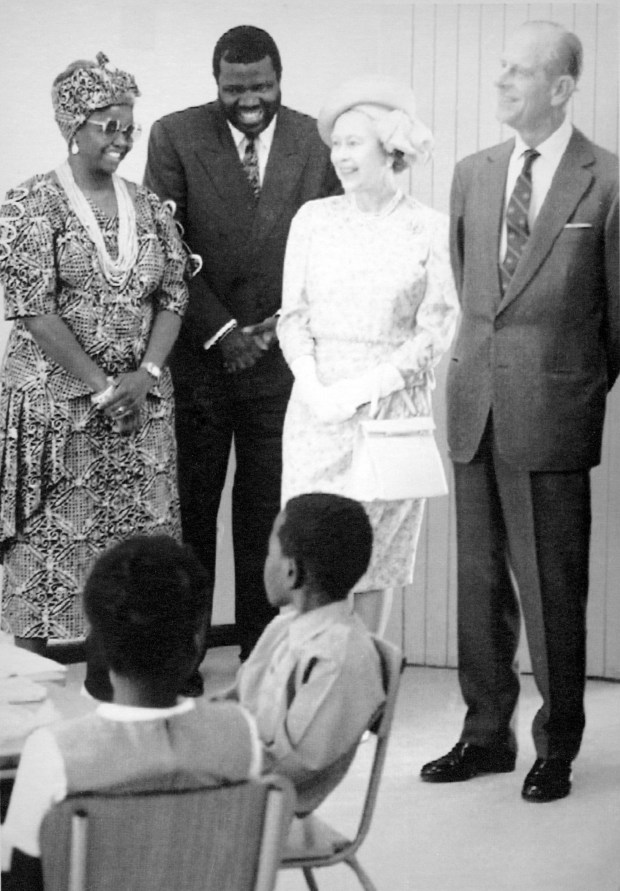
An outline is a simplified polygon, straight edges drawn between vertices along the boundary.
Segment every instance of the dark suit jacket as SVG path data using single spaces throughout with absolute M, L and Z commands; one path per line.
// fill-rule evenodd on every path
M 257 323 L 272 315 L 281 305 L 282 269 L 287 237 L 292 217 L 304 202 L 331 194 L 338 189 L 338 182 L 330 162 L 329 151 L 319 138 L 315 119 L 284 107 L 280 108 L 259 202 L 255 202 L 227 123 L 216 102 L 170 114 L 153 124 L 150 136 L 145 183 L 164 199 L 173 199 L 177 206 L 177 218 L 185 229 L 185 239 L 193 251 L 203 256 L 203 271 L 190 283 L 190 303 L 174 353 L 193 351 L 192 363 L 201 362 L 207 367 L 214 359 L 202 349 L 204 342 L 234 316 L 241 326 Z M 251 371 L 238 376 L 263 391 L 278 387 L 278 381 L 290 387 L 290 373 L 277 346 L 269 350 Z
M 499 452 L 510 465 L 529 471 L 569 471 L 599 464 L 606 397 L 620 370 L 620 328 L 618 282 L 618 160 L 614 155 L 592 144 L 578 131 L 574 131 L 509 287 L 501 298 L 498 258 L 506 176 L 513 140 L 466 158 L 456 166 L 451 195 L 451 256 L 462 308 L 462 320 L 448 374 L 448 439 L 453 461 L 469 462 L 477 450 L 491 407 Z

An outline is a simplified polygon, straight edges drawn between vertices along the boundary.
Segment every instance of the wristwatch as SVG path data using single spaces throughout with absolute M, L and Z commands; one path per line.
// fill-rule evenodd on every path
M 151 362 L 144 362 L 139 366 L 146 370 L 149 375 L 155 379 L 155 381 L 159 381 L 161 374 L 161 370 L 155 363 Z

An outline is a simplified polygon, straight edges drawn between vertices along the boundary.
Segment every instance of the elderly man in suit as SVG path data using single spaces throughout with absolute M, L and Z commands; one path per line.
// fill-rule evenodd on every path
M 213 70 L 218 90 L 218 100 L 171 114 L 156 122 L 151 130 L 145 181 L 161 198 L 174 200 L 190 248 L 203 257 L 204 266 L 191 285 L 189 307 L 171 362 L 177 410 L 177 430 L 183 535 L 209 570 L 215 569 L 216 521 L 232 440 L 235 446 L 236 470 L 233 493 L 233 541 L 235 560 L 236 623 L 244 660 L 274 613 L 264 594 L 263 568 L 271 526 L 279 510 L 281 471 L 281 434 L 292 378 L 276 341 L 275 326 L 281 299 L 283 257 L 291 218 L 304 202 L 336 192 L 338 185 L 326 148 L 320 140 L 314 119 L 281 105 L 281 61 L 275 42 L 264 30 L 243 25 L 226 32 L 214 47 Z
M 618 158 L 593 144 L 567 121 L 566 108 L 581 73 L 582 50 L 579 38 L 553 22 L 530 22 L 519 28 L 507 42 L 497 83 L 499 120 L 516 130 L 516 138 L 467 158 L 456 166 L 451 197 L 451 255 L 464 316 L 448 376 L 448 437 L 454 467 L 457 517 L 459 679 L 467 710 L 460 741 L 448 754 L 423 766 L 421 776 L 428 782 L 460 781 L 481 773 L 514 771 L 516 744 L 512 720 L 520 687 L 514 663 L 523 611 L 534 676 L 543 701 L 532 726 L 537 758 L 523 783 L 522 798 L 533 803 L 559 799 L 571 791 L 571 763 L 578 753 L 585 724 L 586 611 L 590 533 L 590 469 L 600 461 L 606 395 L 618 375 L 620 359 L 618 276 Z

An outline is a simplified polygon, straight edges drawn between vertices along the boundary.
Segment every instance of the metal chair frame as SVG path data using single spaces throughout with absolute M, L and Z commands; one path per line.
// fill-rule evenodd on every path
M 347 838 L 314 814 L 294 821 L 285 846 L 280 869 L 301 868 L 309 891 L 319 891 L 313 870 L 345 862 L 354 872 L 365 891 L 377 891 L 375 886 L 359 862 L 356 855 L 370 828 L 384 766 L 404 661 L 400 650 L 393 645 L 375 636 L 374 641 L 381 659 L 386 693 L 386 699 L 381 711 L 369 729 L 376 738 L 376 744 L 360 820 L 354 838 Z

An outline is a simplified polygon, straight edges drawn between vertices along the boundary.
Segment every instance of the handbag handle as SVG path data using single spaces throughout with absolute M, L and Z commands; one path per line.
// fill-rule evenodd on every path
M 369 416 L 371 418 L 375 418 L 378 413 L 379 401 L 378 385 L 373 386 L 373 392 L 370 403 Z M 404 388 L 396 392 L 401 395 L 411 414 L 414 418 L 418 413 L 416 407 L 407 390 Z
M 416 416 L 417 412 L 416 407 L 407 390 L 403 388 L 403 390 L 399 391 L 404 401 L 411 412 L 412 416 Z

